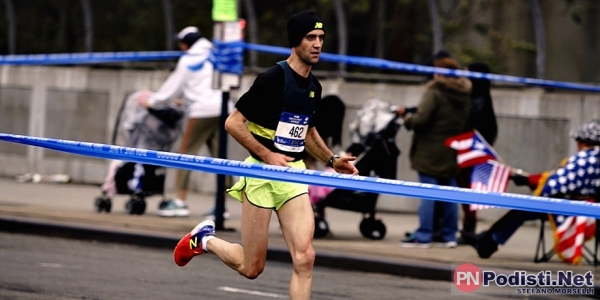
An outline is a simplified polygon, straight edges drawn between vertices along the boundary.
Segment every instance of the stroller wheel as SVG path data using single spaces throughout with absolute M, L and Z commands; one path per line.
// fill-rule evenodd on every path
M 328 235 L 329 233 L 329 229 L 327 221 L 323 218 L 319 217 L 315 217 L 315 224 L 314 237 L 317 238 L 324 237 Z
M 130 198 L 130 200 L 126 202 L 125 207 L 126 211 L 131 215 L 140 215 L 144 214 L 146 207 L 146 203 L 144 197 L 138 196 L 139 195 L 135 195 Z
M 364 218 L 361 222 L 359 227 L 362 235 L 366 238 L 376 240 L 380 240 L 384 238 L 386 234 L 386 227 L 383 222 L 372 217 L 368 218 Z
M 147 207 L 145 200 L 142 199 L 139 203 L 137 214 L 140 215 L 144 214 L 146 209 L 146 205 Z
M 105 211 L 108 213 L 112 212 L 111 211 L 112 205 L 111 199 L 103 195 L 104 196 L 98 196 L 95 200 L 94 204 L 95 208 L 98 213 Z

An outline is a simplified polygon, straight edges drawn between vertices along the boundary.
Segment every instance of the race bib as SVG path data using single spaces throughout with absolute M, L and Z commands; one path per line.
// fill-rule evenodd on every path
M 310 117 L 309 115 L 295 114 L 287 112 L 283 112 L 277 127 L 274 139 L 274 143 L 275 147 L 281 150 L 289 152 L 301 152 L 304 150 L 306 134 Z

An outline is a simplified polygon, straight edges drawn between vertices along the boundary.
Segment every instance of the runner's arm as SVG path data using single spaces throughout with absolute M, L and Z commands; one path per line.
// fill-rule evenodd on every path
M 305 140 L 306 148 L 310 154 L 324 162 L 327 163 L 330 158 L 334 153 L 327 147 L 325 143 L 320 136 L 315 127 L 309 127 Z
M 326 163 L 328 163 L 330 159 L 334 154 L 326 145 L 320 136 L 315 127 L 309 127 L 305 141 L 307 151 L 317 158 Z M 357 157 L 349 156 L 344 156 L 333 160 L 333 167 L 335 171 L 339 173 L 352 174 L 356 175 L 358 172 L 354 165 L 349 162 L 354 161 Z
M 225 123 L 225 130 L 244 147 L 249 151 L 260 157 L 263 162 L 273 165 L 290 166 L 286 163 L 293 160 L 293 158 L 280 153 L 276 153 L 271 151 L 254 138 L 252 134 L 245 125 L 247 118 L 236 108 L 228 117 Z

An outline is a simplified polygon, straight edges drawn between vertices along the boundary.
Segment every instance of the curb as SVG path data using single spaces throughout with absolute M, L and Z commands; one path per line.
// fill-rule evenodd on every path
M 83 240 L 94 240 L 98 241 L 164 249 L 173 249 L 179 239 L 169 235 L 151 234 L 132 230 L 107 228 L 81 224 L 76 224 L 54 221 L 47 221 L 18 217 L 12 217 L 0 216 L 0 231 L 14 233 L 38 235 Z M 318 250 L 314 266 L 334 268 L 343 270 L 385 274 L 429 280 L 446 281 L 452 281 L 452 271 L 449 264 L 424 262 L 394 259 L 385 259 L 364 256 L 343 254 Z M 291 263 L 291 258 L 287 248 L 270 246 L 267 251 L 267 260 Z

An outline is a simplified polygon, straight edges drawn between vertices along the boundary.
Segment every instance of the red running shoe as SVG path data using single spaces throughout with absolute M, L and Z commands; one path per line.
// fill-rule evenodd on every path
M 216 236 L 215 229 L 215 223 L 210 220 L 205 220 L 197 225 L 193 230 L 182 238 L 178 243 L 175 248 L 174 253 L 174 260 L 177 265 L 182 267 L 186 265 L 195 256 L 203 254 L 202 243 L 202 238 L 209 235 Z

